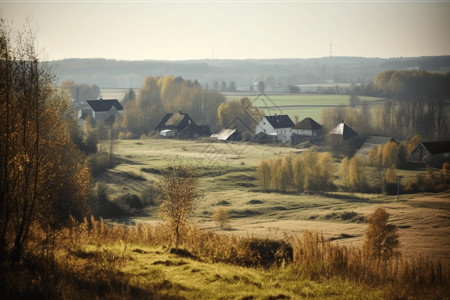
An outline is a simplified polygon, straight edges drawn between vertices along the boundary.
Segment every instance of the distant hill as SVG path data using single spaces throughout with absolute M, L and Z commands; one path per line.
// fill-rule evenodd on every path
M 238 89 L 247 90 L 257 80 L 264 80 L 268 91 L 289 85 L 310 84 L 327 82 L 346 83 L 370 83 L 378 72 L 389 70 L 398 70 L 417 69 L 435 72 L 450 72 L 450 56 L 434 56 L 432 57 L 395 58 L 331 57 L 305 59 L 251 59 L 239 60 L 215 59 L 176 61 L 159 61 L 153 60 L 133 61 L 102 59 L 67 59 L 47 62 L 57 77 L 59 83 L 68 80 L 73 80 L 78 83 L 85 83 L 96 84 L 102 88 L 118 88 L 141 87 L 146 76 L 157 76 L 172 75 L 198 81 L 205 87 L 207 83 L 211 89 L 215 81 L 235 82 Z

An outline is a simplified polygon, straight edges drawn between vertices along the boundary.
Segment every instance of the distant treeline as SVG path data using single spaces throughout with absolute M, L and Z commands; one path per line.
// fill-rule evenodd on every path
M 401 140 L 407 140 L 418 134 L 429 140 L 443 140 L 448 139 L 450 132 L 450 117 L 448 113 L 450 94 L 450 73 L 432 73 L 424 71 L 386 71 L 375 75 L 374 83 L 364 87 L 370 89 L 376 96 L 389 98 L 382 105 L 374 109 L 370 109 L 367 102 L 362 102 L 357 99 L 352 102 L 360 104 L 345 108 L 343 107 L 323 110 L 321 116 L 322 125 L 328 130 L 332 128 L 339 122 L 343 120 L 358 132 L 359 136 L 378 135 L 391 136 Z
M 253 59 L 239 60 L 214 60 L 160 61 L 147 60 L 141 61 L 132 61 L 97 59 L 68 59 L 46 62 L 57 76 L 59 84 L 68 80 L 90 84 L 95 84 L 102 88 L 127 87 L 140 87 L 147 76 L 163 76 L 172 75 L 198 81 L 203 88 L 219 86 L 215 83 L 228 82 L 236 82 L 237 89 L 248 90 L 255 82 L 262 80 L 266 83 L 266 91 L 289 89 L 289 85 L 307 84 L 328 82 L 365 84 L 372 83 L 376 74 L 388 70 L 424 70 L 436 72 L 442 72 L 450 69 L 450 56 L 437 56 L 435 57 L 398 58 L 385 59 L 381 58 L 346 57 L 329 57 L 309 59 L 275 59 L 257 60 Z

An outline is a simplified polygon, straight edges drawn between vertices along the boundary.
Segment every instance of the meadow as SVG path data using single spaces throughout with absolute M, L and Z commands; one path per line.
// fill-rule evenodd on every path
M 263 110 L 266 115 L 283 114 L 288 114 L 293 121 L 297 115 L 300 121 L 306 117 L 310 117 L 320 123 L 320 116 L 321 112 L 324 108 L 328 108 L 344 106 L 348 106 L 349 102 L 349 95 L 318 94 L 310 93 L 300 93 L 296 94 L 282 93 L 267 93 L 267 97 L 263 95 L 258 97 L 258 92 L 225 92 L 224 95 L 227 101 L 239 99 L 247 97 L 251 100 L 253 105 Z M 110 89 L 101 88 L 101 97 L 106 99 L 113 98 L 121 100 L 129 89 L 115 88 L 108 88 Z M 360 96 L 361 101 L 367 102 L 371 107 L 382 104 L 384 100 L 384 98 Z M 140 89 L 134 89 L 137 95 Z
M 349 105 L 349 95 L 319 94 L 306 93 L 290 94 L 285 93 L 275 94 L 268 93 L 266 96 L 262 95 L 258 97 L 258 93 L 245 93 L 241 94 L 237 93 L 225 93 L 227 101 L 247 97 L 251 99 L 253 105 L 263 110 L 266 115 L 283 114 L 288 114 L 293 121 L 297 115 L 299 121 L 307 117 L 310 117 L 320 123 L 320 117 L 321 111 L 325 108 L 340 107 Z M 359 100 L 366 102 L 372 107 L 383 103 L 384 99 L 375 97 L 369 97 L 361 96 Z
M 393 196 L 373 194 L 347 193 L 339 191 L 315 194 L 275 193 L 263 193 L 256 177 L 256 167 L 260 160 L 282 156 L 286 154 L 297 155 L 305 150 L 275 145 L 261 145 L 245 143 L 220 143 L 203 140 L 183 140 L 152 138 L 137 140 L 120 140 L 115 150 L 114 166 L 94 177 L 92 196 L 97 195 L 100 185 L 111 202 L 120 203 L 128 194 L 141 197 L 149 187 L 153 193 L 162 179 L 161 171 L 170 164 L 187 163 L 197 170 L 198 194 L 195 211 L 189 219 L 190 223 L 181 229 L 181 247 L 175 247 L 175 230 L 159 218 L 157 205 L 153 204 L 140 209 L 130 209 L 128 213 L 107 219 L 89 217 L 80 222 L 70 217 L 68 227 L 54 228 L 55 244 L 47 243 L 38 238 L 30 240 L 30 250 L 19 268 L 5 266 L 1 274 L 3 282 L 2 296 L 6 299 L 258 299 L 445 299 L 450 297 L 450 247 L 449 243 L 450 207 L 448 191 L 434 194 L 427 193 Z M 360 250 L 367 226 L 367 217 L 382 205 L 391 214 L 390 221 L 398 227 L 401 256 L 386 260 L 377 259 Z M 212 219 L 217 208 L 226 208 L 230 213 L 229 223 L 223 228 Z M 33 237 L 45 237 L 45 229 L 36 226 L 31 228 Z M 403 176 L 410 176 L 416 171 L 403 171 Z M 338 162 L 329 167 L 338 170 Z
M 281 156 L 288 153 L 299 153 L 304 150 L 274 145 L 262 145 L 246 143 L 214 143 L 207 140 L 199 141 L 192 141 L 169 139 L 142 139 L 140 140 L 121 140 L 117 147 L 116 153 L 119 164 L 103 173 L 96 181 L 105 183 L 111 200 L 126 194 L 139 194 L 150 185 L 157 185 L 161 178 L 160 171 L 170 163 L 184 162 L 192 164 L 199 171 L 198 191 L 200 195 L 192 220 L 199 228 L 232 236 L 239 236 L 280 239 L 284 234 L 299 235 L 307 230 L 321 232 L 325 237 L 336 241 L 343 245 L 360 246 L 366 226 L 365 218 L 379 206 L 384 206 L 391 215 L 391 221 L 398 226 L 402 253 L 407 256 L 421 255 L 438 258 L 450 263 L 450 212 L 449 193 L 427 194 L 403 194 L 399 197 L 376 194 L 345 193 L 340 191 L 318 194 L 262 193 L 256 175 L 256 167 L 260 160 Z M 157 206 L 149 206 L 134 216 L 117 221 L 129 224 L 148 224 L 154 226 L 162 224 L 162 220 L 158 217 Z M 212 217 L 215 210 L 222 207 L 228 209 L 231 217 L 229 227 L 222 231 L 215 223 Z M 415 171 L 401 171 L 404 178 L 414 175 Z M 338 163 L 333 166 L 338 173 Z M 339 178 L 334 181 L 339 185 Z

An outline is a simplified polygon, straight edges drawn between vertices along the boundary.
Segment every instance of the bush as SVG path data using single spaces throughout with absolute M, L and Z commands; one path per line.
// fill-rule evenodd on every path
M 88 160 L 90 164 L 92 176 L 96 176 L 100 174 L 104 171 L 110 166 L 109 155 L 108 153 L 104 152 L 100 152 L 93 154 L 89 155 Z
M 144 205 L 149 205 L 153 206 L 156 205 L 160 196 L 160 190 L 152 183 L 149 185 L 142 191 L 141 196 L 141 201 L 142 201 Z
M 133 194 L 127 194 L 123 195 L 116 200 L 119 203 L 121 203 L 131 210 L 138 210 L 144 208 L 143 202 L 141 200 L 137 195 Z
M 107 186 L 103 183 L 97 183 L 95 194 L 91 195 L 91 201 L 92 205 L 93 213 L 96 217 L 110 218 L 122 216 L 130 214 L 127 208 L 123 207 L 114 202 L 109 199 L 107 192 Z
M 292 246 L 287 243 L 283 241 L 274 240 L 266 239 L 247 239 L 240 242 L 238 246 L 243 252 L 245 254 L 239 257 L 239 263 L 248 267 L 253 267 L 257 266 L 262 267 L 270 267 L 274 265 L 280 266 L 284 263 L 292 262 L 293 256 L 293 251 Z
M 227 208 L 218 208 L 214 211 L 213 216 L 213 218 L 217 225 L 218 227 L 219 225 L 221 229 L 223 229 L 228 225 L 230 216 L 229 211 Z

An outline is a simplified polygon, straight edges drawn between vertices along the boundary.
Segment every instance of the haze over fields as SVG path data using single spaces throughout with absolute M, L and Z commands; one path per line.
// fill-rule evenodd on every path
M 450 1 L 395 1 L 328 1 L 324 2 L 300 1 L 144 1 L 79 1 L 39 1 L 0 1 L 0 14 L 18 25 L 22 25 L 27 17 L 33 30 L 34 29 L 45 60 L 57 60 L 67 58 L 101 58 L 127 60 L 143 60 L 232 59 L 309 58 L 330 56 L 389 57 L 408 57 L 448 55 L 450 47 L 449 21 Z

